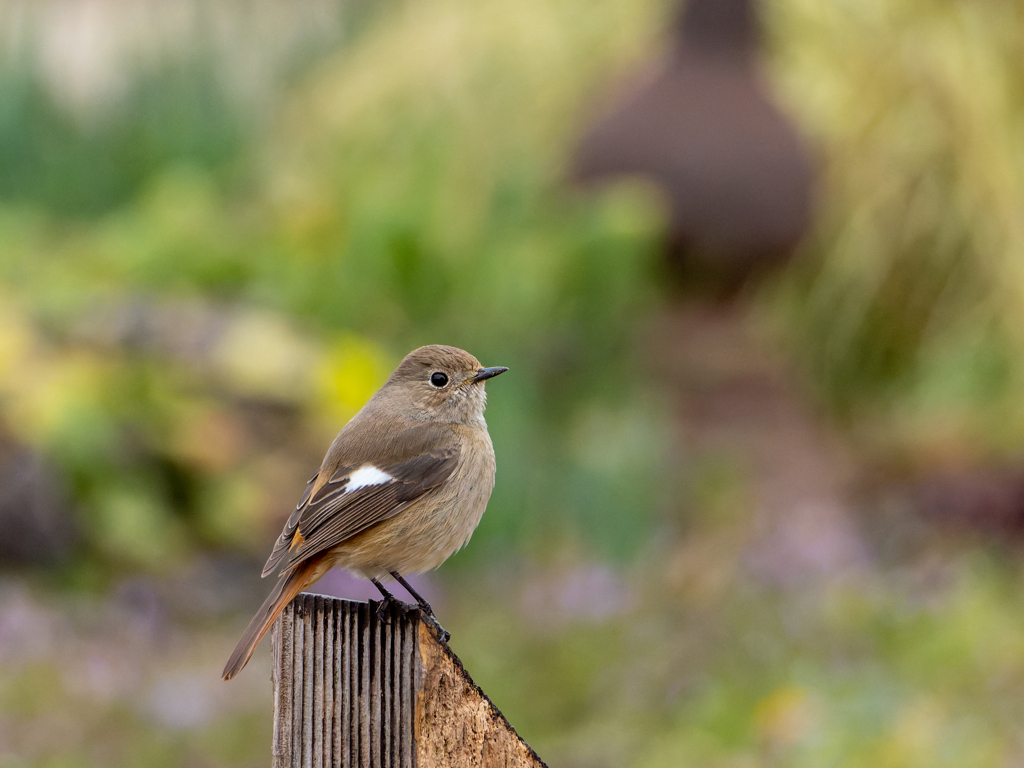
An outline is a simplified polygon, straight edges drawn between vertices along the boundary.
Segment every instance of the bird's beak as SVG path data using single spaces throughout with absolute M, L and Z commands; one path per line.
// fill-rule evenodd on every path
M 496 376 L 506 372 L 508 367 L 498 367 L 480 368 L 475 376 L 471 380 L 472 383 L 477 383 Z

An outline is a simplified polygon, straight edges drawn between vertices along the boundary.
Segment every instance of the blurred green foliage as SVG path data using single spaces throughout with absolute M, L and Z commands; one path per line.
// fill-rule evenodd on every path
M 658 222 L 641 194 L 625 190 L 596 199 L 567 197 L 561 189 L 561 164 L 594 74 L 615 65 L 652 20 L 610 3 L 581 25 L 574 3 L 521 5 L 491 2 L 468 9 L 461 4 L 384 5 L 336 52 L 320 60 L 283 99 L 268 136 L 246 134 L 243 108 L 219 91 L 215 59 L 194 54 L 140 77 L 110 114 L 82 125 L 53 105 L 37 77 L 16 67 L 5 76 L 20 83 L 5 129 L 11 138 L 0 215 L 0 284 L 9 297 L 0 327 L 0 379 L 6 427 L 20 440 L 43 449 L 68 475 L 91 550 L 110 561 L 152 568 L 177 561 L 197 543 L 263 549 L 333 434 L 382 382 L 404 353 L 423 343 L 455 344 L 514 372 L 494 386 L 488 415 L 499 458 L 500 481 L 470 557 L 486 557 L 532 541 L 583 537 L 606 553 L 624 555 L 645 539 L 655 512 L 665 436 L 633 339 L 657 303 L 652 262 Z M 245 186 L 224 183 L 231 167 L 249 167 Z
M 824 170 L 817 227 L 781 293 L 781 306 L 795 349 L 825 398 L 869 443 L 928 459 L 938 453 L 969 458 L 1015 455 L 1024 445 L 1024 350 L 1021 333 L 1022 235 L 1019 212 L 1024 208 L 1024 44 L 1022 7 L 1007 0 L 968 4 L 905 0 L 828 6 L 802 0 L 776 0 L 767 16 L 773 39 L 771 70 L 790 106 L 815 141 Z
M 244 109 L 211 73 L 212 65 L 200 51 L 190 51 L 179 60 L 141 70 L 113 108 L 84 120 L 57 102 L 37 71 L 28 64 L 0 67 L 0 89 L 4 94 L 0 117 L 0 198 L 7 204 L 36 205 L 59 216 L 99 216 L 130 202 L 150 179 L 171 164 L 190 164 L 226 177 L 227 163 L 239 156 L 243 144 L 254 137 L 246 135 Z
M 263 113 L 234 98 L 196 29 L 197 48 L 140 73 L 110 111 L 84 119 L 56 100 L 35 71 L 7 58 L 0 68 L 0 434 L 43 451 L 69 486 L 85 537 L 80 574 L 167 570 L 210 548 L 263 554 L 334 433 L 376 389 L 405 352 L 422 343 L 454 343 L 512 371 L 492 385 L 488 416 L 500 467 L 494 497 L 473 544 L 444 573 L 486 560 L 502 583 L 453 578 L 449 598 L 458 651 L 481 684 L 552 765 L 1004 766 L 1019 763 L 1023 634 L 1019 569 L 1012 556 L 930 554 L 888 570 L 874 562 L 848 580 L 780 589 L 755 582 L 741 556 L 755 528 L 741 474 L 731 462 L 696 456 L 692 497 L 686 546 L 660 527 L 671 423 L 637 339 L 659 303 L 657 205 L 628 185 L 597 197 L 576 196 L 560 182 L 568 152 L 596 94 L 653 48 L 668 9 L 662 1 L 424 0 L 362 4 L 336 48 L 304 59 L 285 93 Z M 1024 437 L 1021 244 L 1022 176 L 1022 9 L 1011 1 L 874 0 L 847 4 L 768 0 L 769 75 L 814 143 L 823 170 L 818 223 L 792 270 L 755 298 L 768 305 L 825 404 L 876 457 L 902 451 L 915 463 L 1017 453 Z M 257 694 L 238 696 L 259 710 L 215 709 L 208 727 L 175 730 L 153 713 L 153 676 L 199 665 L 212 682 L 236 630 L 178 638 L 168 669 L 143 668 L 147 653 L 164 661 L 169 640 L 112 639 L 81 615 L 53 620 L 60 650 L 24 662 L 0 643 L 0 734 L 17 736 L 40 765 L 253 765 L 264 762 L 268 710 Z M 638 554 L 634 565 L 621 567 L 631 598 L 606 613 L 546 617 L 511 605 L 521 583 L 558 584 L 567 574 L 546 562 Z M 672 576 L 679 561 L 693 562 L 688 580 Z M 18 635 L 9 614 L 0 639 Z M 532 552 L 518 572 L 507 562 Z
M 665 433 L 632 342 L 658 298 L 652 260 L 658 222 L 646 197 L 626 188 L 599 198 L 574 198 L 559 187 L 562 164 L 597 84 L 636 57 L 667 11 L 659 2 L 624 8 L 609 1 L 584 13 L 571 2 L 510 6 L 496 0 L 468 9 L 456 4 L 361 6 L 342 46 L 308 66 L 269 118 L 256 119 L 226 91 L 204 38 L 177 58 L 141 70 L 112 109 L 86 120 L 56 102 L 32 67 L 7 59 L 0 131 L 0 279 L 7 297 L 0 349 L 7 426 L 19 440 L 43 447 L 67 470 L 92 538 L 124 552 L 130 540 L 163 531 L 169 554 L 196 533 L 206 542 L 237 545 L 250 534 L 231 534 L 248 513 L 271 529 L 284 500 L 252 479 L 265 473 L 255 450 L 197 462 L 178 436 L 183 410 L 244 442 L 260 407 L 287 421 L 310 458 L 409 347 L 438 340 L 458 344 L 513 367 L 490 411 L 503 473 L 482 537 L 534 542 L 556 531 L 582 533 L 607 551 L 630 551 L 648 530 Z M 822 396 L 869 442 L 915 454 L 1010 455 L 1024 443 L 1017 219 L 1021 204 L 1020 9 L 1008 0 L 964 7 L 922 0 L 868 3 L 842 9 L 778 0 L 768 6 L 771 74 L 818 148 L 824 171 L 819 222 L 799 261 L 774 291 L 777 314 Z M 345 358 L 346 338 L 371 350 L 372 366 Z M 354 377 L 356 393 L 337 406 L 339 379 Z

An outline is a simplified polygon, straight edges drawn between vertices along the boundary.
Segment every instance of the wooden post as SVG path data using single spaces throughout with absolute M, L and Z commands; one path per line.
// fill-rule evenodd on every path
M 547 768 L 476 685 L 447 645 L 439 642 L 431 626 L 423 623 L 418 609 L 393 603 L 382 622 L 377 617 L 378 602 L 361 603 L 302 593 L 283 611 L 272 630 L 274 703 L 273 768 L 459 768 L 464 767 Z

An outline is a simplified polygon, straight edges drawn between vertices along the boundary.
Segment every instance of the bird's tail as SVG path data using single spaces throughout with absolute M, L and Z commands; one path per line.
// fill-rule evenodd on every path
M 258 644 L 281 612 L 299 592 L 318 577 L 316 564 L 308 562 L 282 575 L 276 585 L 249 624 L 227 662 L 222 675 L 223 680 L 229 680 L 239 673 L 248 662 Z

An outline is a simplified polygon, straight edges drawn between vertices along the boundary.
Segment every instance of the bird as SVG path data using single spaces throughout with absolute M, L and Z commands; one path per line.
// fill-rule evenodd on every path
M 274 545 L 262 575 L 278 574 L 279 580 L 246 629 L 227 662 L 221 677 L 228 681 L 244 668 L 262 638 L 291 599 L 337 565 L 371 581 L 385 598 L 382 608 L 396 599 L 381 582 L 393 577 L 415 598 L 420 609 L 433 620 L 433 609 L 405 580 L 404 575 L 434 569 L 468 542 L 483 514 L 494 485 L 495 455 L 484 417 L 486 381 L 509 370 L 505 367 L 484 367 L 472 354 L 455 347 L 429 344 L 410 352 L 366 405 L 341 429 L 304 491 Z

